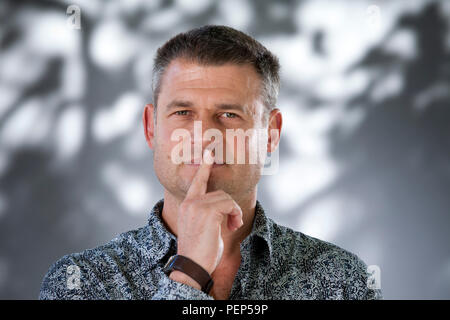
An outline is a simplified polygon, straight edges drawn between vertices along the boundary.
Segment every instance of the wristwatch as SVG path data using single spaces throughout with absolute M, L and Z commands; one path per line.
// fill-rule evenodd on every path
M 201 287 L 201 290 L 207 294 L 208 294 L 212 287 L 214 282 L 207 271 L 199 265 L 192 260 L 187 257 L 180 255 L 174 255 L 170 257 L 163 270 L 168 277 L 172 271 L 177 270 L 182 272 L 186 274 L 196 281 Z

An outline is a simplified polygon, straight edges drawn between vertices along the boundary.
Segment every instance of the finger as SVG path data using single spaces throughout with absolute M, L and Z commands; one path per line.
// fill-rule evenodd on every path
M 186 199 L 189 199 L 206 194 L 207 186 L 211 170 L 213 163 L 214 156 L 212 154 L 210 149 L 206 149 L 203 155 L 202 161 L 192 181 L 186 196 Z
M 242 216 L 242 211 L 238 204 L 234 200 L 226 199 L 208 204 L 212 207 L 217 210 L 222 217 L 219 217 L 222 222 L 223 216 L 227 216 L 228 220 L 227 225 L 230 231 L 234 231 L 243 225 Z
M 226 193 L 221 190 L 217 190 L 215 191 L 209 192 L 202 196 L 202 200 L 206 203 L 213 203 L 222 200 L 233 200 L 233 199 L 230 195 Z
M 242 212 L 240 208 L 234 208 L 230 214 L 228 214 L 228 225 L 227 225 L 230 231 L 233 231 L 239 228 L 243 225 Z

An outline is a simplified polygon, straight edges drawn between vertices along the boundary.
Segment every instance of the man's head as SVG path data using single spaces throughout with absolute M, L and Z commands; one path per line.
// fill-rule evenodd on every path
M 281 127 L 281 114 L 275 106 L 279 88 L 279 66 L 278 59 L 259 43 L 247 35 L 231 28 L 222 26 L 205 26 L 175 36 L 158 49 L 154 64 L 153 83 L 153 94 L 154 104 L 148 104 L 144 111 L 143 119 L 146 137 L 149 145 L 154 151 L 154 167 L 159 180 L 168 192 L 182 200 L 186 193 L 197 167 L 183 163 L 175 164 L 172 157 L 173 148 L 180 142 L 171 139 L 175 130 L 186 129 L 192 138 L 192 148 L 195 144 L 194 121 L 201 121 L 200 145 L 202 150 L 212 141 L 203 134 L 211 128 L 222 134 L 224 157 L 232 151 L 235 156 L 241 151 L 249 158 L 249 153 L 257 147 L 254 141 L 256 131 L 265 131 L 269 136 L 265 141 L 264 152 L 273 152 L 278 144 Z M 235 163 L 214 167 L 209 180 L 208 191 L 221 189 L 237 198 L 244 197 L 255 189 L 260 177 L 263 164 L 239 164 Z M 226 139 L 227 130 L 241 129 L 249 132 L 243 151 L 238 149 L 236 138 Z M 278 137 L 270 138 L 270 131 L 278 131 Z M 253 134 L 250 129 L 256 129 Z
M 155 107 L 158 105 L 158 100 L 161 89 L 161 84 L 163 76 L 167 68 L 172 61 L 179 58 L 205 66 L 229 64 L 244 65 L 252 66 L 260 78 L 261 83 L 260 90 L 261 98 L 266 108 L 266 116 L 275 106 L 280 86 L 280 78 L 279 73 L 280 67 L 278 59 L 260 43 L 251 37 L 244 33 L 229 27 L 223 26 L 210 26 L 208 25 L 179 34 L 168 41 L 158 50 L 154 61 L 152 83 L 153 98 Z

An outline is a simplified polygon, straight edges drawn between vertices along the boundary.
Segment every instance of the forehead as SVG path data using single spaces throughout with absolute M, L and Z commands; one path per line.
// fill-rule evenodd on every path
M 193 62 L 180 59 L 176 59 L 169 64 L 165 71 L 162 81 L 159 99 L 162 105 L 169 99 L 178 98 L 213 98 L 229 100 L 228 102 L 237 102 L 253 104 L 254 100 L 259 98 L 259 92 L 261 81 L 259 76 L 251 65 L 226 64 L 218 66 L 213 65 L 209 66 L 201 65 Z

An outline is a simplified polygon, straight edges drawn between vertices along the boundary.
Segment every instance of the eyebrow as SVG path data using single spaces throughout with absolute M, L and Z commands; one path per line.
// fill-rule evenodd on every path
M 192 102 L 188 101 L 177 100 L 173 100 L 166 106 L 166 110 L 168 110 L 179 107 L 192 107 Z
M 242 105 L 238 104 L 228 103 L 218 103 L 214 105 L 217 109 L 224 110 L 237 110 L 246 113 L 245 109 Z M 166 106 L 166 110 L 169 110 L 174 108 L 185 107 L 193 107 L 194 104 L 190 101 L 178 100 L 173 100 Z

